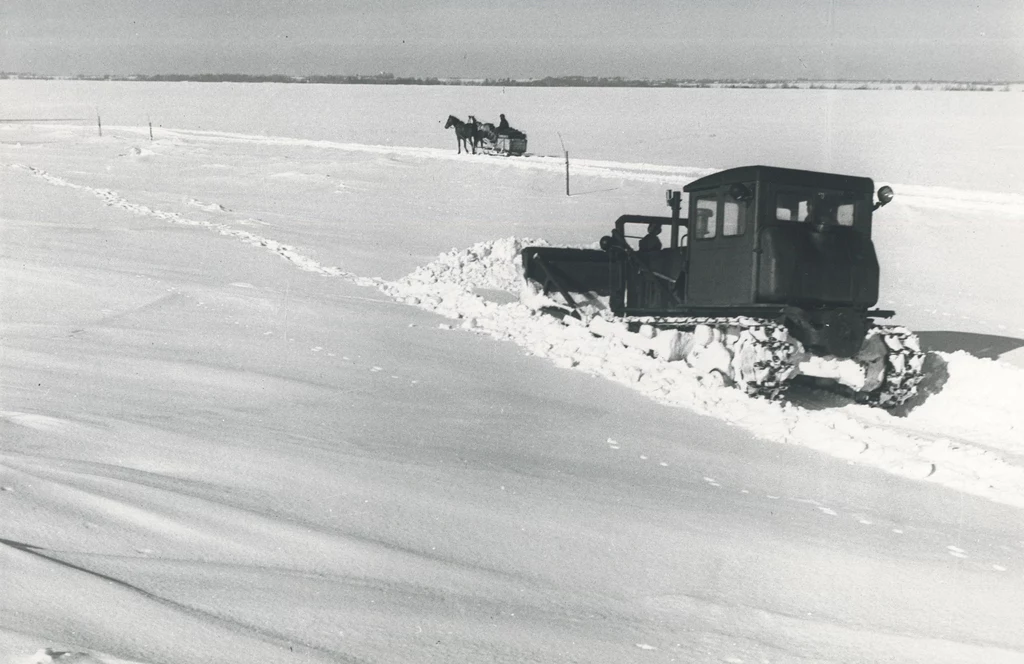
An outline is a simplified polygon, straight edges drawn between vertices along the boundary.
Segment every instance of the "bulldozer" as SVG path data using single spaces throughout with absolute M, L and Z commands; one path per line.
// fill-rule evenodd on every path
M 737 386 L 750 394 L 780 400 L 796 380 L 833 387 L 863 402 L 892 410 L 916 395 L 925 359 L 918 338 L 906 328 L 878 322 L 895 316 L 893 311 L 877 309 L 880 269 L 871 236 L 874 212 L 894 199 L 891 187 L 875 188 L 871 178 L 757 165 L 734 168 L 707 175 L 665 195 L 671 216 L 622 215 L 596 248 L 529 246 L 520 251 L 526 286 L 523 301 L 541 313 L 575 317 L 597 335 L 611 337 L 668 361 L 686 361 L 702 380 Z M 682 192 L 688 194 L 687 215 L 682 217 Z

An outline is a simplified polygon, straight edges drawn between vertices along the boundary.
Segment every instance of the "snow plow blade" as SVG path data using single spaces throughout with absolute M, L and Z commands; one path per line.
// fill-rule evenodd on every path
M 610 292 L 610 273 L 611 267 L 608 254 L 604 250 L 548 247 L 526 247 L 521 253 L 524 277 L 534 290 L 544 293 L 558 293 L 563 299 L 562 303 L 573 309 L 580 305 L 578 301 L 592 300 L 597 297 L 608 296 Z

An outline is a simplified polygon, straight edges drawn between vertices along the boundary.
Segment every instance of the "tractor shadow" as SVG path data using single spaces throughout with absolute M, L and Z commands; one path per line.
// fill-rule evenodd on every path
M 899 407 L 891 411 L 894 416 L 905 416 L 924 403 L 932 396 L 941 392 L 949 378 L 947 363 L 938 353 L 949 353 L 964 351 L 975 357 L 996 360 L 1007 354 L 1024 346 L 1024 339 L 995 335 L 950 331 L 921 331 L 916 333 L 926 354 L 923 369 L 924 377 L 919 385 L 917 394 Z
M 951 331 L 921 331 L 916 333 L 920 340 L 924 349 L 931 351 L 945 352 L 950 353 L 962 350 L 976 357 L 988 359 L 998 359 L 1008 353 L 1024 346 L 1024 339 L 993 335 Z
M 935 395 L 941 393 L 949 379 L 948 362 L 938 354 L 964 351 L 975 357 L 996 360 L 1024 346 L 1024 339 L 995 335 L 950 331 L 918 331 L 917 335 L 926 354 L 923 370 L 924 377 L 918 387 L 918 393 L 902 405 L 889 411 L 894 416 L 904 418 Z M 793 389 L 796 404 L 809 410 L 823 410 L 842 407 L 854 402 L 853 398 L 834 393 L 827 394 L 820 390 L 806 389 L 810 386 L 795 385 Z

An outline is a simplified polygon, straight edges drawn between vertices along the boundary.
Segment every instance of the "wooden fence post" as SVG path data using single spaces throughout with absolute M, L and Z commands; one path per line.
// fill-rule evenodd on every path
M 565 156 L 566 178 L 566 195 L 570 197 L 570 187 L 569 164 L 569 155 L 568 151 L 565 151 Z
M 570 197 L 569 161 L 569 154 L 565 147 L 564 141 L 561 136 L 560 132 L 556 132 L 559 138 L 564 154 L 565 158 L 566 174 L 566 195 Z

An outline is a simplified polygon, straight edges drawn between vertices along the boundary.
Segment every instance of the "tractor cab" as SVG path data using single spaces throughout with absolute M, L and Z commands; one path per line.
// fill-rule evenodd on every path
M 619 314 L 646 316 L 762 315 L 780 311 L 782 307 L 799 307 L 803 309 L 849 308 L 863 312 L 877 302 L 879 269 L 871 237 L 872 211 L 892 198 L 888 188 L 879 191 L 880 203 L 873 203 L 873 181 L 867 178 L 763 166 L 751 166 L 721 171 L 690 183 L 682 190 L 689 195 L 686 218 L 680 218 L 681 203 L 678 192 L 668 192 L 673 217 L 620 216 L 612 235 L 601 244 L 613 257 L 610 307 Z M 660 225 L 659 242 L 644 241 Z

